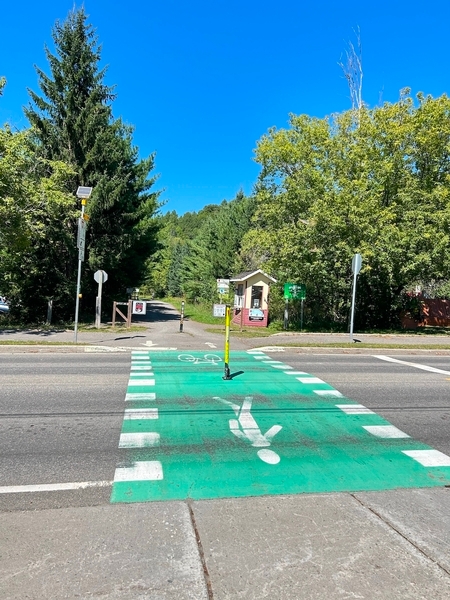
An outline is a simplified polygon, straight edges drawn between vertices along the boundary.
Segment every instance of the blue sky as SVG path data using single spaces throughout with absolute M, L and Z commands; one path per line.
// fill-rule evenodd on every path
M 435 96 L 449 92 L 450 69 L 449 64 L 450 3 L 446 0 L 398 2 L 394 0 L 333 2 L 325 0 L 308 1 L 198 0 L 183 2 L 176 0 L 85 0 L 84 7 L 103 47 L 103 63 L 109 65 L 106 82 L 117 86 L 113 112 L 135 127 L 134 141 L 143 157 L 156 151 L 156 171 L 160 176 L 157 187 L 164 190 L 161 198 L 168 201 L 162 210 L 197 211 L 205 205 L 232 199 L 240 188 L 250 194 L 260 169 L 252 159 L 256 142 L 271 126 L 286 127 L 290 111 L 321 117 L 350 108 L 349 90 L 338 63 L 354 36 L 353 29 L 360 26 L 363 49 L 364 83 L 363 98 L 369 106 L 398 99 L 399 90 L 405 86 Z M 18 1 L 1 3 L 0 75 L 5 75 L 8 83 L 0 103 L 0 123 L 8 122 L 19 129 L 28 126 L 21 109 L 28 101 L 27 87 L 39 92 L 34 64 L 48 71 L 43 44 L 51 45 L 51 28 L 57 19 L 64 20 L 75 4 L 70 0 Z

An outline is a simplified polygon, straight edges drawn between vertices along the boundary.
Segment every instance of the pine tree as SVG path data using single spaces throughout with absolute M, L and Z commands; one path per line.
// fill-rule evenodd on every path
M 150 175 L 154 165 L 154 155 L 139 161 L 137 148 L 132 145 L 132 128 L 113 118 L 111 103 L 115 97 L 113 88 L 104 84 L 106 68 L 100 69 L 101 51 L 94 29 L 88 22 L 83 8 L 71 12 L 65 22 L 56 22 L 52 32 L 56 54 L 45 48 L 51 74 L 47 75 L 42 69 L 36 67 L 41 95 L 29 90 L 32 101 L 25 110 L 34 132 L 39 153 L 47 159 L 63 161 L 71 166 L 76 173 L 70 185 L 73 194 L 79 185 L 91 186 L 95 189 L 86 209 L 90 217 L 87 231 L 86 252 L 82 284 L 85 299 L 84 306 L 94 307 L 95 285 L 91 274 L 98 269 L 104 269 L 109 275 L 108 283 L 103 289 L 107 299 L 124 297 L 126 287 L 139 285 L 143 279 L 146 261 L 155 249 L 156 222 L 154 217 L 158 207 L 158 192 L 151 191 L 157 177 Z M 71 294 L 75 292 L 76 248 L 76 220 L 72 219 L 73 247 L 70 252 L 71 265 L 66 265 L 59 269 L 71 282 Z M 73 309 L 68 297 L 66 311 L 70 314 Z

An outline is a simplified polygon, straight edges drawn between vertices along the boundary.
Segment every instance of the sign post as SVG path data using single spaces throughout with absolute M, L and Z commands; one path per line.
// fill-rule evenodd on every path
M 306 288 L 305 284 L 284 283 L 284 288 L 285 308 L 284 315 L 284 329 L 287 330 L 288 326 L 289 299 L 301 300 L 301 322 L 300 327 L 302 331 L 303 327 L 303 317 L 304 301 L 306 298 Z
M 101 328 L 101 309 L 102 287 L 103 283 L 107 281 L 109 275 L 105 271 L 101 270 L 97 270 L 94 275 L 94 279 L 98 284 L 98 294 L 96 300 L 96 315 L 95 324 L 96 328 Z
M 230 375 L 229 362 L 229 339 L 230 331 L 231 311 L 230 306 L 226 304 L 225 323 L 225 341 L 224 364 L 224 374 L 223 379 L 228 380 L 232 379 Z
M 78 266 L 76 290 L 75 322 L 74 325 L 74 342 L 77 343 L 78 322 L 79 312 L 79 301 L 81 296 L 80 292 L 81 278 L 81 267 L 85 257 L 85 248 L 86 222 L 89 218 L 85 211 L 87 201 L 90 197 L 92 192 L 92 187 L 79 186 L 77 190 L 76 196 L 81 199 L 81 215 L 78 222 L 77 247 L 79 251 L 78 256 Z
M 288 328 L 289 308 L 289 302 L 288 298 L 285 298 L 284 318 L 284 325 L 283 323 L 284 330 L 287 330 Z
M 301 301 L 301 317 L 300 330 L 302 333 L 303 327 L 303 323 L 304 305 L 304 298 L 302 298 Z
M 356 287 L 357 277 L 360 271 L 362 263 L 362 258 L 360 254 L 357 253 L 353 256 L 352 263 L 353 283 L 352 296 L 351 314 L 350 325 L 350 341 L 353 342 L 354 315 L 356 294 Z

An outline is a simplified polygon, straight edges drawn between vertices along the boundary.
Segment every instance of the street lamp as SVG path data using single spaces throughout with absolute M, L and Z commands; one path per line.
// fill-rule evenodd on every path
M 80 284 L 81 282 L 81 264 L 84 260 L 85 250 L 85 245 L 86 225 L 88 216 L 85 212 L 85 208 L 87 203 L 87 199 L 91 196 L 92 191 L 92 187 L 79 186 L 76 193 L 77 198 L 81 198 L 81 215 L 78 221 L 78 233 L 77 237 L 78 259 L 78 270 L 77 279 L 76 300 L 74 333 L 74 342 L 77 343 L 78 318 L 79 314 Z

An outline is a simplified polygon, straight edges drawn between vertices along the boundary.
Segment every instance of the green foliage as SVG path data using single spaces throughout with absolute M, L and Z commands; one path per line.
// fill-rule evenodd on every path
M 257 144 L 256 159 L 262 168 L 256 192 L 257 210 L 255 225 L 246 235 L 240 256 L 248 268 L 263 267 L 281 281 L 291 280 L 305 283 L 308 291 L 308 304 L 312 320 L 318 323 L 333 322 L 345 324 L 348 318 L 351 284 L 351 258 L 356 251 L 363 255 L 363 267 L 358 284 L 357 327 L 380 327 L 395 324 L 401 307 L 401 291 L 414 280 L 445 279 L 449 271 L 450 181 L 450 101 L 446 96 L 436 99 L 419 95 L 416 106 L 406 89 L 398 102 L 370 110 L 363 108 L 358 112 L 359 126 L 355 127 L 355 111 L 350 111 L 325 119 L 291 115 L 289 130 L 270 130 Z
M 6 127 L 0 130 L 0 221 L 2 225 L 0 231 L 0 290 L 11 299 L 12 315 L 29 321 L 45 317 L 47 298 L 56 298 L 55 306 L 68 301 L 69 288 L 59 285 L 63 275 L 67 278 L 67 272 L 61 274 L 57 269 L 62 265 L 68 267 L 76 262 L 71 260 L 69 237 L 75 214 L 74 196 L 67 193 L 66 188 L 74 173 L 64 162 L 52 161 L 37 156 L 33 148 L 30 131 L 14 133 Z
M 138 162 L 138 151 L 132 144 L 132 128 L 112 116 L 111 102 L 114 98 L 113 89 L 104 84 L 105 69 L 99 69 L 100 49 L 92 26 L 88 24 L 84 8 L 70 13 L 65 23 L 57 22 L 53 30 L 53 39 L 56 50 L 55 55 L 46 49 L 51 75 L 37 68 L 42 95 L 29 91 L 32 103 L 24 110 L 33 127 L 37 153 L 46 159 L 62 161 L 72 166 L 73 175 L 67 183 L 67 190 L 73 194 L 79 185 L 93 186 L 94 191 L 86 209 L 90 217 L 86 241 L 86 259 L 83 276 L 85 304 L 94 307 L 96 290 L 93 274 L 97 269 L 105 269 L 110 277 L 104 288 L 105 301 L 125 296 L 125 288 L 139 285 L 145 276 L 147 260 L 155 250 L 157 225 L 154 215 L 158 207 L 158 193 L 151 191 L 156 178 L 148 176 L 153 169 L 154 155 Z M 59 287 L 75 292 L 74 271 L 66 267 L 67 259 L 73 261 L 74 252 L 66 251 L 56 261 L 55 269 L 60 275 Z M 76 221 L 73 217 L 67 235 L 67 243 L 74 247 L 76 238 Z M 36 267 L 45 278 L 48 267 L 45 257 L 36 256 Z M 63 306 L 67 317 L 73 310 L 72 301 Z

